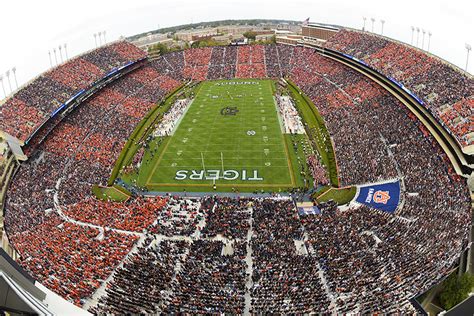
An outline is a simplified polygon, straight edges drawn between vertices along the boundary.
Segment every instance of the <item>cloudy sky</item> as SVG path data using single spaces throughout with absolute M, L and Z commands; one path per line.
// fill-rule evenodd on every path
M 34 77 L 49 67 L 48 51 L 67 43 L 69 58 L 94 47 L 94 33 L 105 30 L 107 41 L 114 40 L 121 36 L 128 36 L 162 27 L 177 25 L 194 22 L 228 19 L 269 18 L 300 20 L 310 17 L 312 22 L 328 23 L 360 28 L 363 24 L 363 16 L 376 18 L 374 31 L 380 32 L 381 26 L 380 20 L 385 19 L 384 34 L 393 38 L 410 43 L 412 25 L 432 32 L 430 51 L 464 69 L 466 62 L 465 42 L 474 46 L 474 0 L 434 0 L 428 1 L 400 0 L 396 1 L 362 0 L 357 1 L 285 0 L 260 1 L 250 0 L 165 0 L 102 1 L 94 0 L 68 1 L 51 0 L 33 1 L 0 1 L 1 16 L 0 21 L 1 44 L 0 49 L 0 74 L 16 66 L 19 85 Z M 474 56 L 472 56 L 468 69 L 472 74 L 474 70 Z M 371 30 L 371 22 L 367 21 L 367 27 Z M 425 41 L 425 49 L 428 41 L 427 35 Z M 421 31 L 419 44 L 421 47 Z

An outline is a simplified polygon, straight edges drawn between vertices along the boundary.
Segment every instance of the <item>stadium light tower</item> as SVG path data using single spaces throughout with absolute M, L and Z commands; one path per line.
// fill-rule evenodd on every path
M 12 70 L 14 77 L 16 88 L 18 91 L 18 84 L 16 74 L 16 67 L 13 67 Z
M 422 30 L 422 35 L 423 33 L 422 40 L 422 49 L 424 49 L 424 44 L 425 34 L 426 32 L 423 28 Z
M 467 55 L 466 64 L 465 70 L 467 73 L 468 65 L 469 57 L 469 53 L 472 48 L 470 44 L 466 43 L 465 46 L 465 47 L 467 51 Z
M 97 49 L 97 34 L 95 33 L 93 34 L 95 42 L 95 46 Z
M 106 41 L 106 31 L 105 30 L 101 33 L 103 33 L 104 40 L 104 44 L 108 43 Z
M 413 45 L 413 39 L 415 28 L 414 26 L 411 26 L 411 32 L 412 30 L 411 37 L 411 45 Z
M 64 47 L 65 55 L 65 59 L 67 62 L 68 58 L 67 49 L 67 45 L 65 42 L 63 46 Z
M 58 48 L 59 50 L 61 63 L 63 63 L 62 51 L 62 47 L 60 44 Z
M 5 89 L 3 82 L 3 74 L 0 74 L 0 81 L 1 83 L 4 96 L 5 99 L 7 95 Z
M 6 72 L 6 76 L 8 80 L 10 91 L 11 94 L 13 92 L 10 79 L 10 70 L 7 70 Z
M 49 50 L 48 53 L 51 69 L 53 67 L 52 62 L 51 56 L 51 52 Z
M 55 59 L 55 65 L 59 64 L 58 63 L 57 59 L 56 48 L 53 48 L 54 55 Z
M 429 53 L 430 49 L 430 43 L 431 35 L 432 35 L 431 31 L 428 31 L 428 37 L 429 35 L 428 40 L 428 45 L 427 50 Z
M 372 26 L 372 34 L 374 32 L 374 28 L 375 18 L 371 18 Z
M 382 19 L 381 22 L 381 35 L 383 35 L 384 26 L 385 20 Z
M 366 23 L 367 18 L 365 17 L 363 17 L 363 29 L 361 30 L 365 31 Z
M 418 47 L 419 40 L 419 36 L 420 28 L 418 27 L 416 28 L 417 34 L 416 47 Z
M 102 45 L 102 41 L 101 38 L 102 32 L 98 32 L 99 44 L 100 47 Z

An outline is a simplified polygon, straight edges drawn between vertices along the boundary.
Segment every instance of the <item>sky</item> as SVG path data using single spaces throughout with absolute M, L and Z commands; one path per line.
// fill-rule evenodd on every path
M 367 17 L 367 29 L 371 30 L 370 18 L 376 18 L 374 32 L 381 33 L 381 19 L 385 20 L 384 35 L 409 43 L 411 39 L 411 25 L 431 32 L 430 51 L 435 54 L 464 69 L 466 65 L 466 42 L 474 46 L 474 0 L 438 0 L 424 1 L 404 0 L 392 1 L 370 0 L 349 1 L 343 0 L 326 1 L 316 0 L 261 0 L 170 0 L 163 1 L 141 0 L 126 1 L 92 0 L 70 1 L 49 0 L 35 1 L 26 0 L 20 1 L 7 0 L 0 2 L 0 10 L 3 14 L 0 19 L 0 75 L 15 67 L 17 79 L 20 86 L 49 68 L 50 64 L 48 54 L 49 50 L 55 64 L 53 48 L 57 49 L 57 60 L 61 59 L 58 46 L 67 44 L 68 58 L 77 55 L 95 47 L 93 34 L 106 31 L 106 41 L 116 40 L 121 36 L 128 36 L 165 27 L 197 22 L 230 19 L 249 19 L 253 18 L 282 19 L 301 21 L 309 17 L 311 22 L 329 23 L 361 29 L 363 25 L 363 16 Z M 471 51 L 468 72 L 474 73 L 474 52 Z M 14 77 L 10 75 L 12 88 L 15 88 Z M 428 38 L 426 34 L 424 47 L 427 48 Z M 8 93 L 8 82 L 5 78 L 4 82 Z M 419 46 L 421 47 L 422 35 L 420 31 Z M 0 98 L 4 97 L 0 88 Z

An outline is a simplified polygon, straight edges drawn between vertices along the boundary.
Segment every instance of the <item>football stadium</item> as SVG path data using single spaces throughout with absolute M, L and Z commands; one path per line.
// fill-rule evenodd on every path
M 18 88 L 0 102 L 0 174 L 2 218 L 2 248 L 0 252 L 0 309 L 2 315 L 145 314 L 432 314 L 455 306 L 473 293 L 472 212 L 474 153 L 474 76 L 456 66 L 420 48 L 370 31 L 306 21 L 267 25 L 219 26 L 217 32 L 188 25 L 154 32 L 166 34 L 165 40 L 192 44 L 167 50 L 161 45 L 143 46 L 139 35 L 110 42 L 103 41 L 96 48 L 64 60 Z M 216 44 L 211 38 L 240 27 L 246 32 L 243 39 Z M 466 294 L 452 304 L 447 300 L 449 284 L 469 284 Z M 283 27 L 296 30 L 294 35 L 279 31 Z

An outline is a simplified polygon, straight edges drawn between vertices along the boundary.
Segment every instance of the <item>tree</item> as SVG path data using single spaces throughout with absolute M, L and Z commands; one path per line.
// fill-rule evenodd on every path
M 254 40 L 256 39 L 256 35 L 258 35 L 254 32 L 252 31 L 248 31 L 244 33 L 243 36 L 248 39 Z
M 446 280 L 443 285 L 444 285 L 443 289 L 440 294 L 439 297 L 441 304 L 446 311 L 450 309 L 461 302 L 466 299 L 474 286 L 474 276 L 467 273 L 458 278 L 456 273 L 452 273 Z
M 197 40 L 199 41 L 195 41 L 191 44 L 191 48 L 196 48 L 200 47 L 200 42 L 202 41 Z
M 157 43 L 149 47 L 148 50 L 149 53 L 154 53 L 159 52 L 161 54 L 167 53 L 169 50 L 167 46 L 165 44 L 161 43 Z

